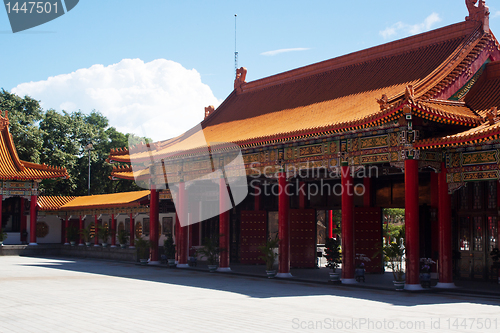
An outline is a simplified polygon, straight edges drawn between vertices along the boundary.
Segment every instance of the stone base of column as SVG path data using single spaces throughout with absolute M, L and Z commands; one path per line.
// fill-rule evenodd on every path
M 147 264 L 152 265 L 160 265 L 160 262 L 158 261 L 151 261 Z
M 116 248 L 118 246 L 114 245 L 109 246 L 112 248 Z
M 347 279 L 341 279 L 342 284 L 356 284 L 358 283 L 355 278 L 351 278 Z
M 36 246 L 39 244 L 35 243 L 29 243 L 30 246 Z
M 177 266 L 175 267 L 180 268 L 189 268 L 189 265 L 187 264 L 177 264 Z
M 447 289 L 452 289 L 457 288 L 454 283 L 446 283 L 438 282 L 436 286 L 436 288 Z
M 222 272 L 232 272 L 231 268 L 229 267 L 220 267 L 215 271 Z
M 94 244 L 94 247 L 99 247 L 101 245 L 97 244 Z
M 78 244 L 78 246 L 85 246 L 85 244 Z
M 70 243 L 64 243 L 64 245 L 70 245 Z
M 135 246 L 129 246 L 129 249 L 135 249 Z
M 291 278 L 294 277 L 290 274 L 292 273 L 278 273 L 277 272 L 276 277 L 281 278 Z
M 420 285 L 422 284 L 405 284 L 404 289 L 410 291 L 417 291 L 424 290 L 424 288 Z

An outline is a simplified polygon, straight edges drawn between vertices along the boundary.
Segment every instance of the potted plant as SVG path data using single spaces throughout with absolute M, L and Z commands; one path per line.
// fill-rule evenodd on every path
M 175 260 L 176 246 L 175 246 L 173 238 L 171 234 L 168 234 L 166 239 L 164 241 L 164 252 L 167 259 L 168 265 L 170 267 L 174 267 L 175 265 Z
M 356 281 L 360 282 L 361 280 L 365 283 L 365 263 L 372 261 L 364 254 L 356 254 L 355 258 L 356 264 L 355 273 L 355 277 Z
M 330 281 L 336 283 L 340 283 L 340 273 L 335 271 L 342 262 L 342 257 L 340 245 L 340 241 L 334 238 L 330 238 L 325 241 L 325 257 L 327 261 L 326 267 L 331 268 L 333 272 L 330 272 Z
M 258 257 L 265 262 L 266 266 L 266 273 L 269 278 L 274 278 L 276 274 L 276 270 L 274 270 L 274 264 L 279 254 L 274 250 L 279 246 L 279 241 L 278 237 L 273 238 L 275 239 L 269 238 L 264 245 L 258 247 L 262 254 Z
M 109 230 L 106 226 L 100 226 L 99 224 L 98 229 L 98 233 L 97 231 L 98 238 L 102 240 L 102 247 L 106 247 L 107 246 L 107 242 L 109 238 L 110 235 Z
M 219 235 L 212 235 L 214 236 L 205 238 L 204 243 L 205 244 L 203 248 L 199 249 L 199 252 L 207 259 L 209 271 L 214 272 L 217 267 L 217 262 L 219 255 L 224 249 L 219 248 Z
M 7 232 L 6 234 L 3 230 L 3 228 L 0 228 L 0 246 L 4 246 L 3 245 L 4 240 L 7 238 Z
M 426 287 L 430 288 L 431 275 L 430 273 L 431 265 L 437 263 L 430 258 L 420 258 L 421 265 L 420 270 L 420 280 L 422 287 Z
M 150 242 L 141 237 L 135 240 L 135 246 L 137 250 L 137 256 L 141 264 L 145 265 L 148 263 L 149 255 Z
M 118 233 L 118 240 L 122 249 L 126 248 L 126 245 L 128 241 L 129 237 L 129 233 L 125 230 L 120 230 Z
M 88 228 L 84 228 L 79 230 L 79 233 L 83 239 L 87 247 L 90 247 L 91 245 L 90 240 L 91 236 L 90 225 Z
M 76 226 L 72 225 L 70 225 L 66 230 L 66 236 L 71 245 L 71 246 L 75 246 L 78 238 L 78 229 Z
M 387 244 L 383 247 L 383 254 L 385 262 L 385 266 L 392 270 L 394 280 L 393 282 L 397 290 L 403 290 L 405 281 L 404 278 L 405 272 L 404 267 L 405 253 L 405 249 L 403 245 L 396 242 L 391 243 Z

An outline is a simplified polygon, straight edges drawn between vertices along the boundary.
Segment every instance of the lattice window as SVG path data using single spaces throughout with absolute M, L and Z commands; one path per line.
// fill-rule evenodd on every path
M 143 234 L 142 224 L 141 222 L 137 222 L 135 225 L 135 234 L 136 238 L 141 238 Z
M 468 191 L 468 187 L 464 187 L 460 189 L 460 208 L 463 209 L 468 209 L 469 207 Z
M 460 250 L 463 251 L 469 251 L 470 249 L 470 239 L 469 222 L 469 218 L 467 217 L 463 217 L 461 218 L 460 227 Z
M 488 209 L 493 209 L 497 208 L 497 181 L 489 181 L 487 185 L 488 189 Z
M 150 230 L 150 219 L 148 218 L 144 218 L 143 221 L 143 233 L 145 236 L 149 236 Z
M 488 252 L 491 252 L 493 249 L 498 247 L 498 232 L 497 217 L 493 216 L 488 216 L 488 239 L 489 241 Z
M 120 232 L 124 230 L 125 230 L 124 223 L 122 222 L 120 222 L 118 226 L 118 232 Z
M 483 199 L 482 192 L 482 184 L 478 182 L 475 182 L 473 188 L 473 209 L 482 209 L 482 203 Z
M 482 218 L 480 217 L 473 217 L 473 224 L 474 244 L 474 251 L 483 251 L 484 245 L 484 238 L 482 226 Z

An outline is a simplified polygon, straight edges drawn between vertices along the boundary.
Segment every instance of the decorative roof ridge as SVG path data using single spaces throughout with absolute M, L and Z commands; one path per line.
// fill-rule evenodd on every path
M 457 106 L 466 106 L 465 102 L 463 101 L 457 101 L 438 99 L 431 98 L 429 99 L 419 99 L 418 102 L 426 102 L 440 104 L 444 105 Z
M 382 58 L 401 54 L 421 48 L 441 43 L 441 42 L 467 36 L 479 28 L 479 23 L 472 21 L 465 21 L 402 39 L 358 51 L 352 53 L 302 67 L 246 83 L 241 86 L 242 93 L 245 93 L 266 88 L 312 76 L 337 69 L 357 65 Z
M 0 135 L 2 135 L 5 142 L 11 158 L 17 170 L 21 172 L 24 171 L 25 167 L 23 163 L 19 158 L 18 154 L 13 141 L 12 135 L 10 134 L 9 127 L 9 121 L 7 117 L 7 111 L 5 111 L 5 117 L 0 117 L 2 118 L 2 122 L 4 125 L 2 129 L 1 127 L 1 131 Z

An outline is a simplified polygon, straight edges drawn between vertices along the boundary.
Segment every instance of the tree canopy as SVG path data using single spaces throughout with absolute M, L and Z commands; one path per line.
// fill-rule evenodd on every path
M 139 137 L 132 134 L 124 134 L 109 125 L 108 119 L 99 112 L 94 110 L 89 115 L 80 111 L 69 113 L 65 111 L 60 113 L 52 109 L 44 111 L 38 102 L 27 95 L 23 98 L 2 89 L 0 93 L 0 110 L 9 112 L 9 116 L 11 133 L 21 160 L 37 163 L 44 163 L 48 165 L 65 167 L 70 175 L 70 179 L 56 180 L 44 180 L 39 187 L 44 195 L 86 195 L 88 186 L 88 170 L 90 153 L 91 185 L 90 194 L 96 194 L 113 193 L 140 189 L 133 181 L 121 180 L 112 181 L 109 177 L 111 173 L 112 167 L 106 160 L 111 149 L 128 146 L 129 141 L 138 143 L 148 139 Z M 89 144 L 93 144 L 91 150 L 84 150 Z

